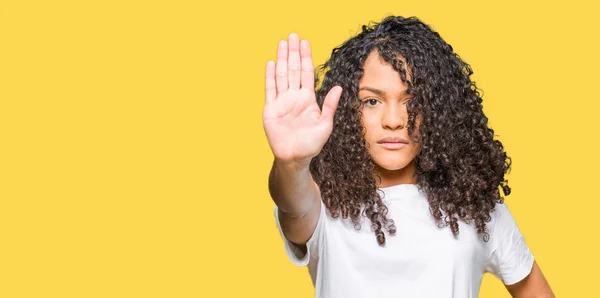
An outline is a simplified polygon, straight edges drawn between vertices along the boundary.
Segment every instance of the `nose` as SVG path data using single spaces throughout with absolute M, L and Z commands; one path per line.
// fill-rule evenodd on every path
M 400 129 L 404 128 L 407 117 L 406 105 L 399 103 L 391 103 L 384 108 L 382 119 L 382 127 L 393 130 Z

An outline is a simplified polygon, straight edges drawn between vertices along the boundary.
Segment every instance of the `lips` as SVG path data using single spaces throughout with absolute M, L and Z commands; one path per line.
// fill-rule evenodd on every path
M 399 137 L 387 137 L 382 139 L 377 142 L 380 145 L 384 148 L 390 150 L 396 150 L 407 147 L 409 144 L 407 140 L 403 138 Z
M 377 143 L 382 144 L 387 144 L 385 143 L 394 144 L 409 144 L 409 143 L 406 139 L 399 137 L 387 137 L 377 141 Z

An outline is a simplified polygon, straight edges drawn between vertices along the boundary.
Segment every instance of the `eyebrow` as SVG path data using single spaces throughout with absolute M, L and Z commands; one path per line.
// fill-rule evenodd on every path
M 369 87 L 361 87 L 359 90 L 359 92 L 363 90 L 369 91 L 378 95 L 380 95 L 380 96 L 385 94 L 385 92 L 381 90 L 375 88 Z M 405 89 L 405 91 L 400 95 L 408 95 L 408 94 Z

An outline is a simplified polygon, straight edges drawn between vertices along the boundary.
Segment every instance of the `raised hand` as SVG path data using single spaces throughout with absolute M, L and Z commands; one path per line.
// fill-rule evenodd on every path
M 271 148 L 276 160 L 285 163 L 307 165 L 313 157 L 318 154 L 330 136 L 333 126 L 333 116 L 337 107 L 343 89 L 338 86 L 333 87 L 327 94 L 321 111 L 317 105 L 314 88 L 314 70 L 309 42 L 303 39 L 301 43 L 297 34 L 291 32 L 287 42 L 283 40 L 279 42 L 277 54 L 277 62 L 268 61 L 266 68 L 266 102 L 263 113 L 263 125 Z

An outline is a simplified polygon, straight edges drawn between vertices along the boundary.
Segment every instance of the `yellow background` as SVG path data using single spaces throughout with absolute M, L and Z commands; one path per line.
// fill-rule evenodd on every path
M 272 156 L 262 128 L 264 65 L 275 56 L 277 42 L 293 30 L 312 42 L 315 62 L 323 63 L 333 48 L 357 32 L 362 24 L 393 14 L 418 17 L 435 28 L 474 69 L 474 79 L 483 90 L 485 111 L 514 162 L 509 180 L 514 192 L 506 200 L 539 264 L 558 297 L 595 297 L 598 293 L 598 189 L 598 68 L 598 8 L 586 1 L 504 1 L 486 5 L 479 1 L 426 2 L 408 1 L 274 1 L 262 3 L 222 1 L 0 1 L 0 297 L 312 297 L 313 290 L 306 268 L 293 266 L 286 258 L 273 216 L 273 205 L 266 186 Z M 509 297 L 501 282 L 491 275 L 485 275 L 480 297 Z

